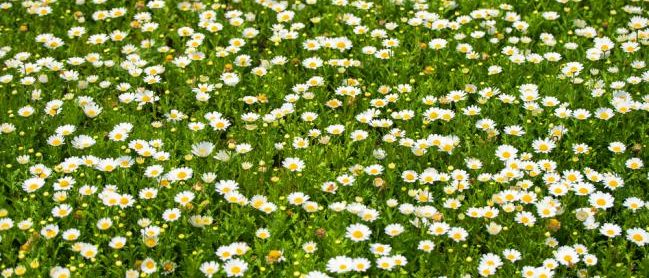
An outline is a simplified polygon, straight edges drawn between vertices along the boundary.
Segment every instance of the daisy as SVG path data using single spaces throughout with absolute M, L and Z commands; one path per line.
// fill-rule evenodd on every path
M 186 206 L 195 198 L 195 194 L 193 192 L 189 191 L 182 191 L 184 192 L 180 192 L 174 197 L 174 201 L 178 203 L 182 206 Z
M 51 268 L 49 272 L 50 277 L 55 278 L 64 278 L 71 277 L 71 272 L 68 268 L 57 266 L 52 268 Z
M 322 66 L 323 64 L 323 60 L 317 57 L 311 57 L 303 60 L 302 63 L 303 66 L 308 69 L 316 69 Z
M 643 229 L 639 228 L 632 228 L 626 230 L 626 235 L 627 233 L 626 239 L 634 243 L 639 246 L 643 246 L 649 243 L 649 233 Z
M 95 245 L 88 244 L 84 244 L 80 251 L 80 255 L 87 259 L 93 259 L 98 253 L 98 247 Z
M 639 158 L 630 158 L 625 162 L 625 166 L 630 169 L 635 170 L 637 170 L 643 168 L 644 164 L 642 160 Z
M 62 204 L 57 206 L 52 209 L 52 214 L 54 217 L 61 218 L 68 216 L 72 211 L 72 207 L 66 204 Z
M 351 175 L 344 174 L 336 178 L 336 182 L 337 180 L 341 185 L 346 186 L 350 186 L 354 183 L 356 179 Z
M 29 179 L 28 179 L 23 182 L 22 188 L 25 192 L 30 193 L 34 192 L 43 187 L 45 183 L 45 180 L 39 177 L 34 177 Z
M 172 208 L 174 209 L 168 209 L 164 211 L 162 217 L 165 221 L 169 222 L 173 222 L 178 220 L 180 218 L 181 214 L 180 210 L 176 208 Z
M 641 208 L 642 208 L 645 206 L 645 202 L 640 199 L 636 197 L 631 197 L 626 199 L 625 200 L 623 204 L 623 205 L 634 212 Z
M 579 255 L 577 253 L 572 247 L 562 246 L 555 252 L 555 259 L 560 263 L 564 265 L 569 266 L 576 264 L 580 259 L 579 260 Z
M 229 277 L 242 277 L 248 268 L 248 263 L 240 259 L 230 259 L 223 264 L 223 269 L 225 269 L 225 274 Z
M 377 243 L 375 243 L 370 245 L 370 250 L 373 254 L 378 255 L 389 255 L 390 251 L 392 250 L 391 246 L 383 244 Z
M 591 206 L 598 209 L 603 209 L 605 210 L 614 206 L 614 199 L 612 195 L 608 193 L 597 191 L 598 192 L 592 193 L 589 197 L 589 202 Z
M 376 164 L 375 165 L 371 165 L 365 168 L 364 171 L 369 175 L 375 176 L 377 175 L 381 175 L 384 169 L 383 166 Z
M 158 177 L 162 174 L 164 170 L 163 166 L 159 165 L 151 165 L 146 168 L 144 172 L 144 176 L 150 178 L 154 178 Z
M 228 246 L 220 246 L 216 251 L 215 253 L 221 260 L 226 261 L 230 259 L 236 254 L 234 249 L 232 247 Z
M 337 256 L 328 260 L 328 261 L 326 265 L 327 271 L 338 274 L 345 273 L 352 271 L 354 268 L 354 260 L 348 257 L 342 256 Z
M 380 257 L 376 260 L 376 264 L 377 268 L 384 270 L 388 270 L 389 271 L 393 269 L 395 265 L 394 260 L 393 261 L 392 257 L 382 256 L 384 257 Z
M 355 242 L 365 241 L 369 239 L 372 233 L 368 226 L 361 224 L 356 223 L 358 224 L 353 224 L 347 227 L 346 230 L 346 237 Z
M 396 255 L 392 256 L 392 258 L 393 261 L 396 266 L 403 266 L 407 265 L 408 262 L 406 257 L 402 255 Z
M 143 273 L 150 274 L 155 273 L 157 270 L 157 265 L 155 261 L 151 258 L 147 258 L 142 261 L 141 266 L 140 268 Z
M 518 212 L 515 217 L 515 221 L 518 223 L 529 227 L 534 226 L 536 219 L 530 212 L 522 211 L 523 212 Z
M 50 224 L 45 226 L 41 229 L 40 234 L 47 239 L 51 239 L 57 236 L 59 232 L 59 226 L 55 224 Z M 0 222 L 0 230 L 6 230 L 9 228 L 3 228 L 13 226 L 13 223 L 9 224 L 5 221 L 6 222 Z
M 255 232 L 255 236 L 261 239 L 266 239 L 270 237 L 271 235 L 270 231 L 269 230 L 264 228 L 260 228 Z
M 199 270 L 207 277 L 211 277 L 218 272 L 219 268 L 219 264 L 217 262 L 213 261 L 209 261 L 201 264 Z
M 521 259 L 521 253 L 518 251 L 514 249 L 507 249 L 503 250 L 503 257 L 513 263 Z
M 175 168 L 169 171 L 167 175 L 170 181 L 181 181 L 188 180 L 192 178 L 193 171 L 191 168 L 187 167 L 181 167 L 179 168 Z
M 303 251 L 310 254 L 315 252 L 317 249 L 317 244 L 314 242 L 310 241 L 305 243 L 302 245 L 302 249 L 305 250 Z
M 71 229 L 64 231 L 62 234 L 62 238 L 65 240 L 69 241 L 73 241 L 79 238 L 80 234 L 80 231 L 76 229 Z
M 626 148 L 626 147 L 623 143 L 619 142 L 613 142 L 609 144 L 608 149 L 612 152 L 616 154 L 622 153 L 625 152 Z
M 301 205 L 305 202 L 309 200 L 309 196 L 301 192 L 294 192 L 290 194 L 287 197 L 288 202 L 293 205 Z
M 447 234 L 449 238 L 456 242 L 465 241 L 468 236 L 468 232 L 463 228 L 459 227 L 453 227 L 448 230 Z
M 427 253 L 433 252 L 432 251 L 435 247 L 435 243 L 429 240 L 423 240 L 419 242 L 418 245 L 417 249 Z
M 220 78 L 226 86 L 235 86 L 239 83 L 240 79 L 238 75 L 236 73 L 230 72 L 225 72 L 227 73 L 223 73 Z
M 213 143 L 203 141 L 196 144 L 192 145 L 192 153 L 197 156 L 200 157 L 207 157 L 211 154 L 215 147 Z
M 308 273 L 303 277 L 306 278 L 330 278 L 330 276 L 322 272 L 318 271 L 312 271 Z
M 108 246 L 114 249 L 121 249 L 126 246 L 126 238 L 124 237 L 113 237 L 110 241 Z
M 555 142 L 547 138 L 543 139 L 535 139 L 532 145 L 536 153 L 548 153 L 552 151 L 556 146 Z
M 596 256 L 591 254 L 585 254 L 583 257 L 582 261 L 588 266 L 593 266 L 597 264 L 598 260 Z
M 238 188 L 238 184 L 236 181 L 230 180 L 221 180 L 216 183 L 215 187 L 217 192 L 221 194 L 226 194 L 231 192 L 235 192 Z
M 157 189 L 153 188 L 144 188 L 142 189 L 141 189 L 138 196 L 139 196 L 139 198 L 147 200 L 154 199 L 157 197 L 158 191 Z
M 98 220 L 96 226 L 99 230 L 108 230 L 113 224 L 112 220 L 109 218 L 105 217 Z
M 288 169 L 289 171 L 294 172 L 301 172 L 304 168 L 305 166 L 304 161 L 298 158 L 292 157 L 288 157 L 282 162 L 282 166 Z
M 512 146 L 508 145 L 502 145 L 497 148 L 496 152 L 496 156 L 501 160 L 505 161 L 511 159 L 516 158 L 518 151 L 517 149 Z

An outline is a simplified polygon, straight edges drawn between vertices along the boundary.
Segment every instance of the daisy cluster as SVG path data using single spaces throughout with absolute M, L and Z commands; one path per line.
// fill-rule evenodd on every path
M 217 1 L 0 0 L 0 141 L 5 146 L 0 152 L 0 270 L 3 277 L 256 277 L 629 277 L 648 274 L 649 206 L 648 171 L 649 113 L 649 16 L 647 0 L 582 1 L 578 0 L 462 1 L 444 0 L 249 0 Z

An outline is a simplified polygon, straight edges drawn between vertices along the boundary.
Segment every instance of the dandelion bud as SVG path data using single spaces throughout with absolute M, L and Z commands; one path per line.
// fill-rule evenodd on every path
M 374 186 L 380 188 L 384 188 L 386 185 L 386 183 L 382 178 L 378 177 L 373 180 L 373 182 Z
M 561 222 L 558 220 L 554 218 L 548 221 L 547 226 L 546 226 L 548 230 L 549 230 L 552 232 L 557 232 L 561 227 Z
M 487 226 L 486 224 L 487 232 L 492 235 L 496 235 L 500 233 L 502 229 L 502 226 L 494 222 L 490 222 Z
M 326 235 L 326 230 L 323 228 L 317 228 L 315 232 L 315 236 L 319 238 L 320 239 L 324 238 Z

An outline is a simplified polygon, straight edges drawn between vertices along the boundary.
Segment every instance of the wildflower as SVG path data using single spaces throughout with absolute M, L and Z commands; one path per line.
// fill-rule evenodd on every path
M 349 226 L 348 226 L 346 230 L 346 237 L 355 242 L 363 241 L 368 240 L 372 232 L 371 231 L 368 227 L 362 224 L 354 224 Z
M 141 270 L 143 273 L 150 274 L 155 273 L 157 270 L 157 264 L 154 260 L 150 258 L 147 258 L 143 260 L 141 264 Z
M 627 236 L 626 239 L 634 243 L 639 246 L 643 246 L 649 243 L 649 233 L 643 229 L 637 228 L 626 229 L 626 232 Z
M 290 157 L 285 159 L 282 163 L 282 165 L 290 171 L 293 172 L 300 172 L 304 169 L 305 165 L 303 161 L 298 158 L 297 158 Z

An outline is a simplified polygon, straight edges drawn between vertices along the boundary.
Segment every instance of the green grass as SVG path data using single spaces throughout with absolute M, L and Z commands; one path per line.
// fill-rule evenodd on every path
M 479 277 L 481 260 L 488 253 L 498 254 L 504 263 L 493 270 L 496 277 L 521 277 L 530 265 L 539 275 L 547 259 L 560 259 L 555 252 L 580 243 L 598 262 L 591 266 L 581 261 L 567 265 L 555 262 L 554 277 L 645 277 L 649 272 L 647 253 L 649 214 L 644 206 L 634 211 L 624 204 L 629 197 L 649 201 L 647 166 L 629 167 L 630 162 L 649 163 L 649 151 L 647 44 L 647 1 L 501 1 L 430 1 L 425 8 L 412 1 L 375 1 L 369 10 L 322 0 L 315 3 L 293 2 L 274 11 L 266 5 L 245 1 L 202 2 L 201 10 L 180 10 L 178 1 L 166 1 L 164 8 L 150 9 L 145 1 L 94 1 L 5 2 L 0 14 L 1 77 L 0 90 L 0 143 L 0 221 L 12 221 L 12 228 L 0 228 L 0 266 L 4 276 L 40 277 L 70 272 L 73 277 L 119 277 L 142 274 L 142 262 L 149 257 L 158 265 L 150 276 L 202 277 L 201 264 L 212 260 L 220 265 L 215 277 L 230 275 L 223 267 L 232 262 L 214 253 L 221 247 L 243 241 L 250 249 L 237 257 L 247 264 L 246 277 L 321 277 L 312 271 L 347 277 Z M 425 221 L 442 222 L 469 233 L 465 240 L 457 242 L 447 236 L 430 235 L 421 215 L 404 213 L 403 204 L 434 207 L 437 213 Z M 573 192 L 553 197 L 547 177 L 554 172 L 571 189 L 579 184 L 568 180 L 568 170 L 578 171 L 593 188 L 589 195 Z M 237 181 L 237 192 L 249 200 L 260 196 L 277 209 L 267 214 L 252 203 L 234 204 L 214 188 L 224 180 Z M 66 172 L 60 164 L 89 156 L 101 159 L 129 157 L 133 164 L 107 171 L 83 165 Z M 365 271 L 337 275 L 326 267 L 337 256 L 367 259 L 372 265 Z M 371 253 L 374 242 L 391 246 L 390 256 L 403 255 L 408 263 L 388 270 L 380 269 L 381 255 Z M 502 49 L 512 47 L 525 54 L 559 53 L 562 60 L 514 63 Z M 342 51 L 330 46 L 311 51 L 302 46 L 306 40 L 345 38 L 353 47 Z M 518 149 L 517 165 L 536 165 L 534 170 L 518 170 L 498 157 L 496 150 L 506 144 Z M 372 230 L 368 240 L 355 242 L 345 235 L 347 228 L 359 222 Z M 166 161 L 136 151 L 135 140 L 164 143 L 150 152 L 166 152 Z M 211 10 L 222 29 L 214 34 L 199 26 L 199 14 Z M 522 100 L 520 89 L 525 83 L 539 86 L 536 110 Z M 614 189 L 588 177 L 588 171 L 619 177 L 625 186 Z M 49 170 L 42 187 L 27 193 L 22 184 L 35 177 L 38 166 Z M 536 193 L 536 202 L 499 202 L 499 193 Z M 130 195 L 135 202 L 124 207 L 108 205 L 110 184 L 123 196 Z M 606 37 L 615 45 L 598 59 L 588 59 L 596 40 Z M 312 211 L 288 201 L 289 194 L 302 191 L 318 206 Z M 385 38 L 399 40 L 388 59 L 376 58 L 366 47 L 382 50 Z M 419 174 L 435 169 L 436 182 L 408 181 L 401 175 L 409 169 Z M 596 209 L 588 197 L 599 191 L 613 196 L 613 207 Z M 152 247 L 142 236 L 143 218 L 162 230 Z M 622 234 L 608 239 L 588 222 L 617 224 Z M 127 33 L 123 40 L 88 44 L 91 35 L 110 34 L 117 30 Z M 123 103 L 125 94 L 148 90 L 158 101 Z M 585 109 L 592 115 L 587 119 L 557 116 L 556 109 L 563 105 L 572 110 Z M 65 124 L 76 128 L 59 147 L 47 142 Z M 133 125 L 126 140 L 114 141 L 108 136 L 121 122 Z M 435 17 L 453 22 L 465 15 L 472 20 L 453 28 L 433 29 Z M 205 115 L 216 111 L 231 124 L 224 130 L 213 129 Z M 390 127 L 372 126 L 357 119 L 372 109 L 376 119 L 390 119 Z M 79 101 L 89 98 L 103 110 L 97 117 L 88 117 Z M 187 46 L 191 38 L 177 32 L 185 26 L 204 36 L 194 49 Z M 470 208 L 497 208 L 497 218 L 467 216 Z M 123 7 L 126 15 L 97 21 L 93 13 Z M 192 170 L 191 178 L 174 182 L 166 174 L 183 166 Z M 173 61 L 196 50 L 205 56 L 182 68 Z M 369 222 L 353 213 L 358 204 L 378 213 L 378 219 Z M 192 154 L 192 146 L 204 141 L 215 145 L 208 157 Z M 213 84 L 208 101 L 198 101 L 193 90 L 201 84 Z M 246 45 L 224 57 L 218 54 L 235 38 L 243 39 Z M 526 30 L 513 30 L 506 13 L 516 13 L 528 26 Z M 36 40 L 46 34 L 65 42 L 61 47 L 48 48 Z M 533 227 L 516 222 L 516 213 L 526 211 L 537 217 Z M 147 67 L 163 66 L 159 82 L 147 83 Z M 557 146 L 547 153 L 534 149 L 534 142 L 548 138 Z M 324 82 L 303 92 L 293 92 L 294 86 L 306 83 L 315 76 Z M 434 135 L 457 139 L 449 150 L 433 144 Z M 455 113 L 449 120 L 429 118 L 430 107 Z M 93 137 L 95 144 L 83 149 L 73 146 L 75 136 Z M 241 79 L 234 87 L 222 83 L 221 75 L 232 71 Z M 191 216 L 210 216 L 214 221 L 199 228 L 190 223 Z M 158 27 L 150 33 L 142 30 L 147 21 L 135 15 L 146 12 Z M 584 67 L 571 78 L 561 73 L 571 61 Z M 52 9 L 48 15 L 34 15 L 28 6 L 40 3 Z M 360 35 L 345 20 L 356 16 L 368 32 Z M 402 224 L 404 232 L 392 238 L 383 231 L 390 224 Z M 296 157 L 304 163 L 302 171 L 291 171 L 283 162 Z M 182 214 L 177 221 L 165 221 L 162 213 L 176 207 Z M 520 251 L 521 259 L 510 263 L 502 254 L 507 248 Z M 68 216 L 55 217 L 52 209 L 65 203 L 72 208 Z M 184 206 L 174 199 L 181 192 L 192 192 L 196 197 Z M 643 243 L 626 238 L 633 227 L 643 230 Z M 446 48 L 434 51 L 428 43 L 437 37 L 447 40 Z M 145 170 L 155 164 L 164 168 L 158 177 L 146 177 Z M 416 249 L 422 240 L 431 240 L 436 245 L 430 253 Z M 59 226 L 58 234 L 49 240 L 42 229 L 50 224 Z M 355 97 L 335 93 L 344 85 L 359 89 Z M 115 236 L 127 238 L 123 249 L 112 248 L 108 245 Z M 74 247 L 97 246 L 97 253 L 85 257 Z M 313 70 L 302 64 L 313 56 L 325 62 Z M 277 22 L 280 10 L 295 11 L 291 21 Z M 526 134 L 517 137 L 504 132 L 507 126 L 519 126 Z M 470 44 L 476 57 L 457 51 L 457 44 Z M 62 177 L 75 180 L 68 190 L 55 187 Z M 482 119 L 492 120 L 496 128 L 485 130 L 475 125 Z M 592 217 L 585 224 L 575 211 L 592 209 Z M 156 198 L 140 198 L 144 188 L 158 189 Z M 73 228 L 81 233 L 77 239 L 65 240 L 62 234 Z M 545 218 L 537 208 L 548 205 L 558 212 Z M 295 148 L 292 144 L 297 137 L 309 140 L 308 148 Z M 84 27 L 86 32 L 79 37 L 67 36 L 72 27 Z M 368 133 L 364 140 L 352 141 L 351 134 L 359 129 Z M 599 108 L 612 108 L 611 119 L 598 118 Z M 466 94 L 456 102 L 444 99 L 455 90 Z M 396 119 L 393 114 L 408 110 L 413 113 L 410 120 Z M 469 170 L 466 159 L 477 158 L 483 167 Z M 498 234 L 490 234 L 486 227 L 490 222 L 503 226 Z M 236 66 L 239 55 L 248 55 L 251 66 Z M 327 127 L 344 125 L 342 135 L 328 134 Z M 47 107 L 60 100 L 61 110 L 48 116 Z M 103 230 L 96 224 L 102 218 L 112 219 L 112 226 Z M 228 21 L 239 10 L 243 23 L 237 27 Z M 73 69 L 79 78 L 67 81 L 60 74 Z M 167 117 L 174 109 L 186 116 L 174 122 Z M 616 141 L 627 148 L 618 154 L 608 148 Z M 574 151 L 575 144 L 588 144 L 589 151 L 581 154 Z M 636 41 L 639 49 L 628 53 L 621 46 Z M 554 161 L 556 169 L 544 171 L 540 169 L 544 161 Z M 302 245 L 315 241 L 318 250 L 306 253 Z M 501 93 L 489 98 L 480 96 L 488 87 Z M 356 179 L 350 187 L 337 180 L 345 175 Z M 553 108 L 543 103 L 550 96 L 562 103 Z M 464 109 L 479 106 L 480 115 L 465 115 Z M 486 8 L 495 13 L 487 22 L 479 16 Z M 255 235 L 260 227 L 272 234 L 266 240 Z M 318 114 L 312 122 L 300 118 L 306 111 Z M 418 154 L 412 147 L 428 139 L 428 145 Z M 356 66 L 331 65 L 337 59 L 346 59 Z M 462 203 L 456 210 L 443 205 L 452 199 Z M 542 33 L 553 34 L 554 44 L 541 41 Z M 254 112 L 260 118 L 247 123 L 241 117 Z M 593 37 L 579 35 L 588 26 L 597 32 Z M 85 184 L 98 190 L 87 196 L 81 194 Z M 247 27 L 259 32 L 249 39 L 242 34 Z M 327 181 L 337 185 L 335 193 L 323 190 Z M 81 66 L 68 63 L 73 56 L 86 60 Z M 544 19 L 543 12 L 557 12 L 557 20 Z M 206 128 L 196 131 L 187 125 L 200 121 Z M 241 144 L 250 144 L 251 152 L 236 153 Z M 378 175 L 368 173 L 371 165 L 384 167 Z M 465 171 L 465 179 L 453 182 L 457 170 Z M 253 73 L 255 67 L 264 67 L 267 73 L 261 77 Z M 289 30 L 294 31 L 295 39 L 278 38 Z M 502 72 L 489 75 L 490 66 L 501 66 Z M 35 111 L 28 117 L 19 114 L 28 106 Z M 285 57 L 286 64 L 271 64 L 275 57 Z M 551 134 L 555 127 L 564 127 L 564 135 Z M 127 60 L 142 74 L 127 71 Z M 332 209 L 342 202 L 351 205 L 340 211 Z M 51 61 L 60 62 L 60 68 L 48 69 Z M 250 96 L 259 99 L 255 104 L 244 103 Z M 87 62 L 94 54 L 102 64 Z M 23 84 L 28 76 L 37 80 L 32 84 Z M 25 72 L 38 63 L 42 69 Z M 119 83 L 131 86 L 120 92 Z M 415 19 L 428 18 L 415 27 Z M 513 177 L 497 178 L 508 171 Z M 18 227 L 28 219 L 33 225 Z M 31 54 L 20 61 L 21 52 Z M 629 22 L 642 22 L 636 29 Z M 557 246 L 546 244 L 553 237 Z M 386 23 L 398 25 L 392 31 Z

